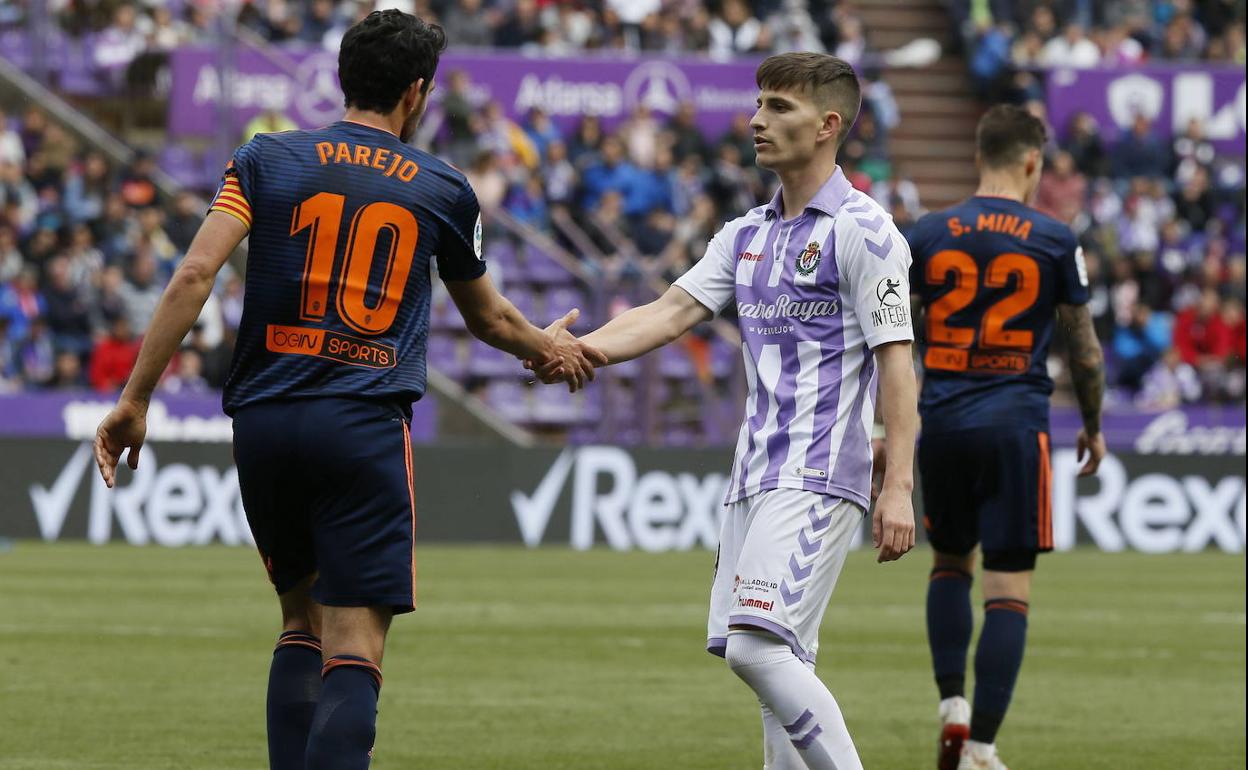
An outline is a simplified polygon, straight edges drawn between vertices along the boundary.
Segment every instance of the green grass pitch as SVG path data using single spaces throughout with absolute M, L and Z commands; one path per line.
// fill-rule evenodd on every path
M 712 553 L 658 554 L 421 546 L 419 611 L 396 620 L 386 653 L 375 770 L 756 770 L 761 767 L 758 718 L 749 691 L 702 646 Z M 0 767 L 9 770 L 119 769 L 254 770 L 265 766 L 263 699 L 270 650 L 277 632 L 276 606 L 253 551 L 220 547 L 177 550 L 20 542 L 0 557 Z M 1245 762 L 1245 559 L 1213 553 L 1161 557 L 1080 551 L 1041 559 L 1022 678 L 999 741 L 1005 760 L 1016 770 L 1242 769 Z M 930 673 L 922 614 L 929 555 L 922 548 L 896 564 L 877 566 L 866 551 L 851 556 L 824 623 L 819 670 L 841 703 L 867 769 L 896 770 L 933 767 L 936 696 Z

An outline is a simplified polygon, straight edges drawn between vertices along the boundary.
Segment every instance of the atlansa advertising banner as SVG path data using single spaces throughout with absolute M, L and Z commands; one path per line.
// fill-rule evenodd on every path
M 418 541 L 522 543 L 526 545 L 656 551 L 715 548 L 731 460 L 729 450 L 628 449 L 614 446 L 587 446 L 556 449 L 414 447 Z M 85 539 L 98 544 L 117 539 L 140 545 L 184 546 L 219 542 L 238 545 L 251 543 L 229 445 L 216 443 L 159 442 L 146 445 L 138 472 L 122 471 L 116 490 L 107 490 L 99 479 L 88 443 L 65 439 L 0 438 L 0 536 L 49 540 Z M 1096 478 L 1076 479 L 1079 464 L 1072 449 L 1058 449 L 1052 457 L 1055 544 L 1060 551 L 1085 543 L 1107 551 L 1132 550 L 1155 553 L 1215 549 L 1242 553 L 1245 541 L 1245 478 L 1243 454 L 1200 455 L 1116 453 L 1107 456 Z

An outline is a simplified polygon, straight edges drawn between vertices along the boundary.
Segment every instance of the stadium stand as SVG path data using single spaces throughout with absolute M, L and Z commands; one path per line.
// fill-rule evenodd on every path
M 887 205 L 903 230 L 921 214 L 972 192 L 972 128 L 986 100 L 1020 100 L 1043 114 L 1042 68 L 1050 64 L 1206 59 L 1244 63 L 1242 6 L 1223 2 L 1063 2 L 730 0 L 712 5 L 675 0 L 583 2 L 443 0 L 387 3 L 442 21 L 456 46 L 480 46 L 554 56 L 591 50 L 631 55 L 694 54 L 720 59 L 797 49 L 827 50 L 858 64 L 865 81 L 865 109 L 841 157 L 852 182 Z M 172 49 L 217 35 L 217 3 L 54 0 L 48 3 L 0 3 L 0 54 L 92 112 L 100 122 L 148 148 L 122 167 L 80 142 L 37 106 L 0 115 L 0 389 L 87 388 L 112 392 L 125 378 L 161 288 L 186 249 L 225 157 L 219 146 L 170 144 L 134 128 L 135 115 L 92 106 L 92 96 L 124 94 L 163 103 L 160 74 Z M 540 109 L 510 118 L 500 104 L 480 100 L 468 74 L 444 68 L 436 127 L 423 141 L 466 171 L 489 215 L 486 256 L 507 294 L 535 321 L 581 306 L 583 331 L 660 290 L 701 256 L 707 241 L 724 220 L 770 197 L 770 179 L 756 169 L 745 115 L 723 134 L 704 134 L 688 106 L 668 118 L 641 108 L 613 131 L 588 116 L 573 130 L 562 130 Z M 1095 316 L 1108 352 L 1117 401 L 1155 406 L 1244 399 L 1244 183 L 1241 159 L 1217 151 L 1197 121 L 1171 143 L 1144 121 L 1120 138 L 1084 114 L 1056 133 L 1037 206 L 1076 227 L 1087 255 Z M 626 443 L 702 444 L 729 441 L 741 399 L 738 343 L 725 323 L 711 325 L 661 353 L 611 370 L 600 386 L 572 396 L 555 388 L 531 388 L 509 357 L 471 342 L 444 294 L 434 305 L 429 363 L 507 419 L 537 432 L 585 441 L 604 436 Z M 257 0 L 243 3 L 236 21 L 242 40 L 275 55 L 302 45 L 334 50 L 345 26 L 376 5 L 370 2 Z M 199 324 L 160 387 L 179 394 L 221 387 L 241 306 L 242 275 L 227 269 Z M 927 34 L 948 49 L 939 62 L 919 72 L 881 66 L 879 53 Z M 177 196 L 162 195 L 151 179 L 159 167 L 185 187 Z M 276 110 L 258 117 L 245 133 L 291 127 Z

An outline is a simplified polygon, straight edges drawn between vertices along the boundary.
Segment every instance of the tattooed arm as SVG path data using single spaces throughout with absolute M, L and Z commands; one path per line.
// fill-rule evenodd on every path
M 1084 425 L 1077 440 L 1078 459 L 1082 461 L 1086 453 L 1089 457 L 1079 472 L 1081 476 L 1094 474 L 1107 450 L 1101 428 L 1101 413 L 1105 381 L 1103 352 L 1093 326 L 1089 310 L 1086 305 L 1059 304 L 1057 310 L 1058 322 L 1066 337 L 1071 374 Z

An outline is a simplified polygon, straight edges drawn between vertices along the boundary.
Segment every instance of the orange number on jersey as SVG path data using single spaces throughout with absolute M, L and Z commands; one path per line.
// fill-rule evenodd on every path
M 974 299 L 978 276 L 978 268 L 974 260 L 964 251 L 944 250 L 935 254 L 927 264 L 926 279 L 930 285 L 943 285 L 951 272 L 955 278 L 953 288 L 936 300 L 927 311 L 928 327 L 927 334 L 929 342 L 939 343 L 962 348 L 970 348 L 974 341 L 975 330 L 947 326 L 947 319 L 970 304 Z
M 292 237 L 304 229 L 311 228 L 301 291 L 300 316 L 302 320 L 318 320 L 324 317 L 327 305 L 329 284 L 332 274 L 343 209 L 345 204 L 345 196 L 323 192 L 310 197 L 295 208 L 290 233 Z
M 382 334 L 393 324 L 408 280 L 418 241 L 419 229 L 415 216 L 408 210 L 390 203 L 375 202 L 358 209 L 353 218 L 346 248 L 346 257 L 340 270 L 336 305 L 339 315 L 345 323 L 361 333 L 373 335 Z M 345 204 L 345 196 L 323 192 L 308 198 L 295 208 L 290 236 L 311 228 L 301 290 L 300 317 L 305 320 L 319 320 L 324 317 L 328 301 L 329 284 L 336 259 L 336 250 Z M 366 300 L 379 236 L 385 230 L 389 236 L 389 245 L 377 305 L 369 308 Z
M 1030 349 L 1035 335 L 1027 330 L 1014 331 L 1003 328 L 1007 322 L 1031 308 L 1039 295 L 1040 271 L 1035 261 L 1026 255 L 1015 253 L 997 255 L 987 266 L 983 285 L 994 288 L 1006 288 L 1011 274 L 1017 278 L 1015 290 L 988 308 L 984 315 L 979 333 L 980 345 L 991 348 Z M 927 264 L 926 279 L 929 285 L 944 285 L 950 272 L 954 277 L 954 287 L 931 304 L 927 314 L 928 324 L 927 334 L 929 342 L 968 349 L 975 345 L 976 330 L 947 325 L 949 317 L 968 306 L 974 300 L 978 282 L 978 266 L 968 253 L 958 250 L 944 250 L 934 254 Z
M 1040 282 L 1040 270 L 1033 258 L 1017 253 L 1003 253 L 989 263 L 985 278 L 985 285 L 989 287 L 1006 288 L 1011 275 L 1015 276 L 1017 280 L 1014 291 L 991 306 L 984 315 L 980 335 L 981 344 L 986 348 L 1031 349 L 1035 336 L 1031 330 L 1007 330 L 1003 327 L 1007 322 L 1030 309 L 1034 304 L 1039 294 Z

